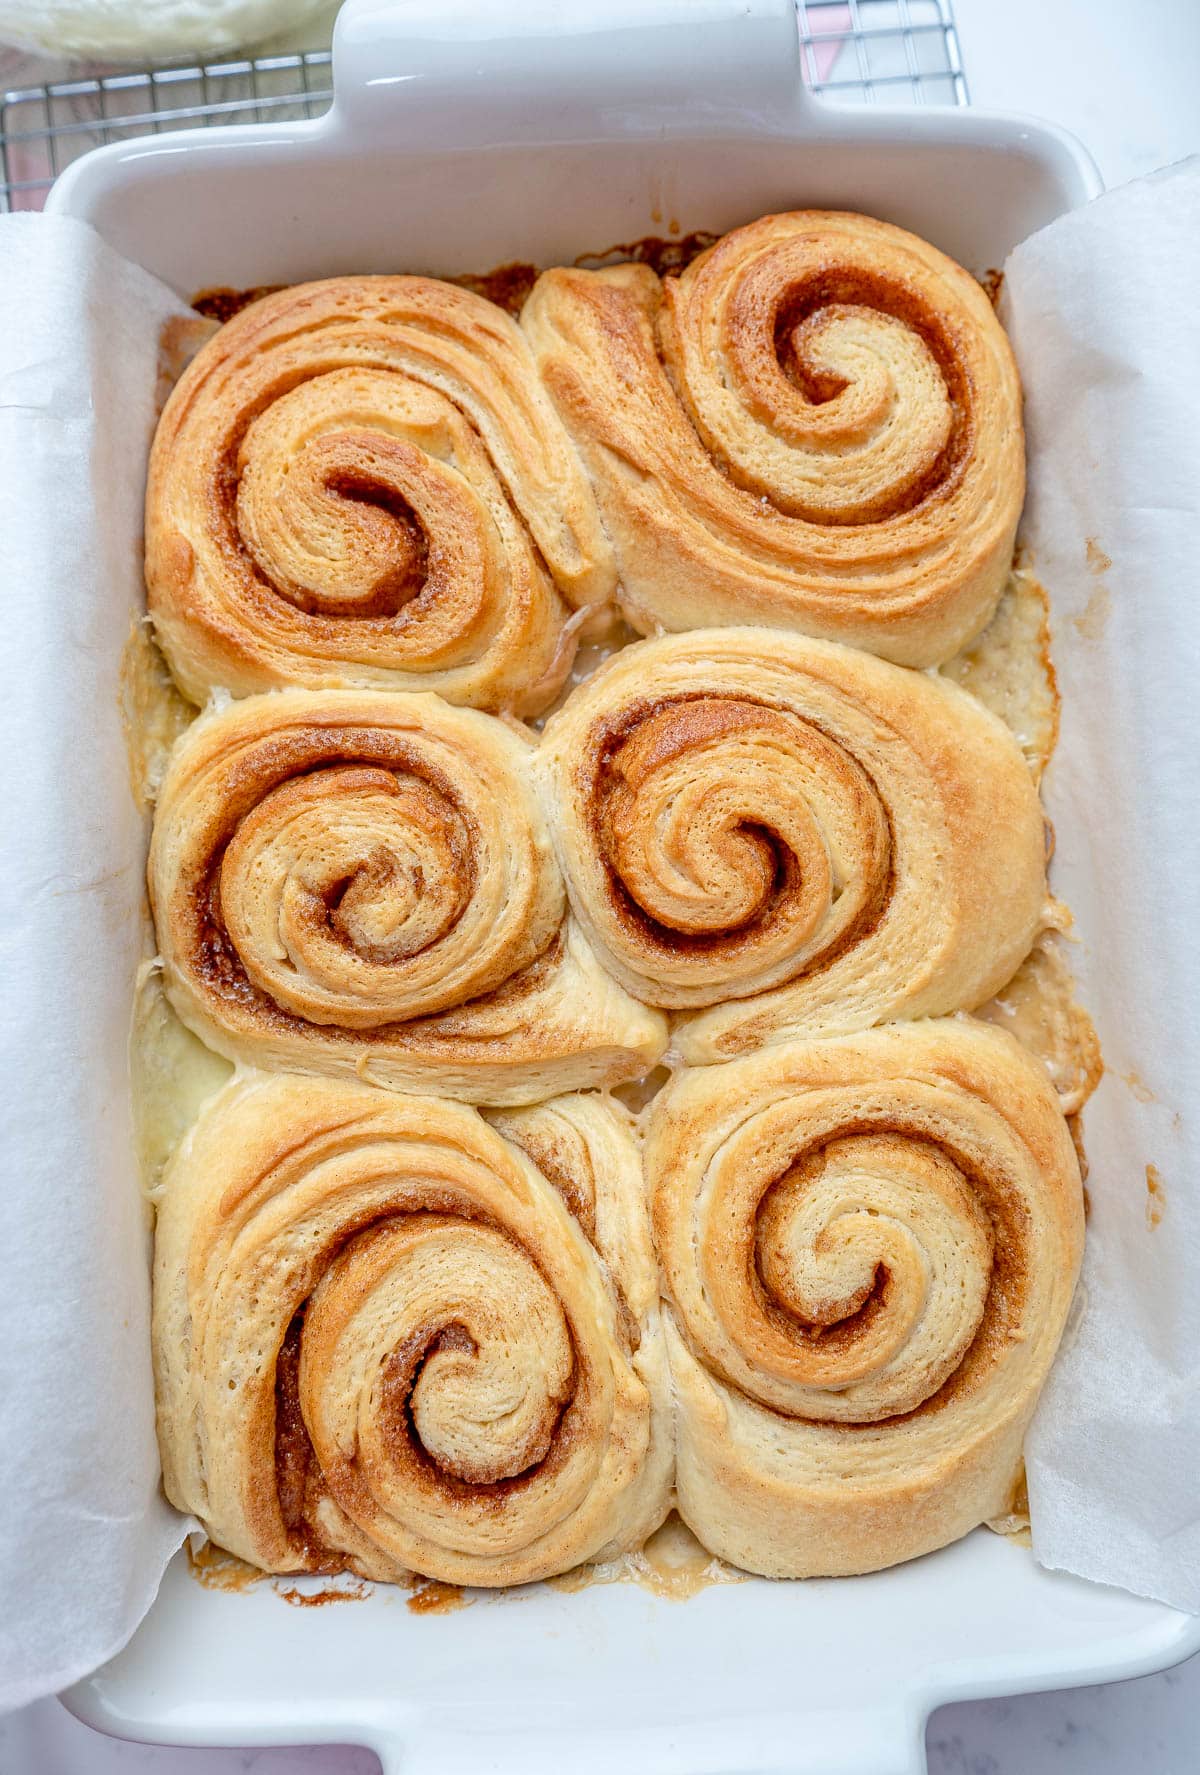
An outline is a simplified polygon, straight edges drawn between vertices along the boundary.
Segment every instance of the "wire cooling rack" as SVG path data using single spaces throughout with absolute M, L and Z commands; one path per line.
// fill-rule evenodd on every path
M 70 163 L 93 147 L 142 135 L 223 123 L 290 121 L 320 115 L 332 100 L 329 50 L 309 52 L 123 68 L 91 67 L 43 84 L 0 86 L 0 212 L 40 209 L 53 179 Z M 822 98 L 841 103 L 966 104 L 968 94 L 949 0 L 796 0 L 804 79 Z

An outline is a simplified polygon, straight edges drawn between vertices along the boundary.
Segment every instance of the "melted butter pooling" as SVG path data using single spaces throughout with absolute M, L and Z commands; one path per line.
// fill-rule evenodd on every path
M 167 1160 L 194 1122 L 202 1104 L 229 1079 L 235 1069 L 186 1029 L 166 1000 L 157 966 L 150 962 L 142 968 L 136 993 L 131 1043 L 131 1067 L 138 1166 L 144 1192 L 152 1196 L 158 1186 Z
M 1049 655 L 1048 601 L 1046 591 L 1027 570 L 1013 571 L 991 622 L 974 642 L 939 669 L 943 676 L 952 679 L 1000 717 L 1012 731 L 1038 781 L 1056 744 L 1060 703 L 1056 677 Z

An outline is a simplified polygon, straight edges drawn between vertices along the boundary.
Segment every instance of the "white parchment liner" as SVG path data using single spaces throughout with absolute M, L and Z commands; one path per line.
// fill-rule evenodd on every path
M 1081 1297 L 1026 1448 L 1035 1551 L 1041 1561 L 1200 1613 L 1200 682 L 1200 159 L 1117 190 L 1033 236 L 1009 257 L 1002 310 L 1023 372 L 1029 451 L 1029 494 L 1022 531 L 1051 598 L 1052 650 L 1063 698 L 1061 738 L 1042 790 L 1058 836 L 1052 883 L 1074 912 L 1080 941 L 1071 960 L 1100 1035 L 1107 1072 L 1085 1115 L 1091 1207 Z
M 164 1564 L 180 1540 L 180 1520 L 158 1492 L 149 1343 L 148 1224 L 134 1169 L 127 1057 L 130 997 L 142 943 L 144 823 L 132 800 L 118 698 L 121 654 L 142 601 L 140 532 L 146 458 L 153 427 L 159 336 L 165 321 L 186 311 L 163 285 L 109 251 L 83 223 L 17 216 L 0 223 L 0 581 L 8 630 L 0 671 L 0 1074 L 3 1118 L 0 1241 L 0 1708 L 65 1686 L 122 1645 L 153 1599 Z

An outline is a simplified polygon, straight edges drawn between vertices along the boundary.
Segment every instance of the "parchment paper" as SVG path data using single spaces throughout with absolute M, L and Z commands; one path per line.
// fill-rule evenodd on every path
M 142 820 L 131 802 L 117 698 L 121 651 L 141 602 L 140 521 L 161 328 L 188 313 L 163 285 L 110 253 L 84 226 L 58 218 L 16 218 L 0 222 L 0 528 L 8 634 L 0 714 L 5 776 L 0 921 L 5 1236 L 0 1259 L 0 1708 L 64 1686 L 114 1653 L 139 1623 L 185 1526 L 158 1494 L 148 1340 L 147 1226 L 134 1175 L 125 1041 L 140 946 Z M 1064 694 L 1063 736 L 1045 788 L 1058 836 L 1054 886 L 1076 911 L 1081 996 L 1097 1019 L 1109 1072 L 1085 1119 L 1092 1205 L 1083 1294 L 1028 1446 L 1035 1552 L 1043 1562 L 1200 1611 L 1200 1140 L 1200 967 L 1194 935 L 1200 890 L 1200 607 L 1195 582 L 1200 556 L 1200 167 L 1193 163 L 1103 198 L 1024 243 L 1006 267 L 1005 312 L 1026 381 L 1031 493 L 1024 532 L 1052 600 L 1054 655 Z
M 1029 239 L 1008 260 L 1002 308 L 1025 380 L 1030 488 L 1023 531 L 1051 600 L 1053 652 L 1063 698 L 1061 737 L 1043 789 L 1058 836 L 1052 883 L 1074 911 L 1080 941 L 1072 957 L 1081 993 L 1100 1034 L 1107 1072 L 1084 1117 L 1091 1207 L 1081 1297 L 1026 1448 L 1034 1545 L 1039 1560 L 1200 1613 L 1200 781 L 1200 159 L 1116 190 Z
M 17 1705 L 80 1677 L 118 1649 L 147 1610 L 183 1525 L 158 1492 L 148 1328 L 147 1217 L 134 1170 L 127 1064 L 130 996 L 141 947 L 143 821 L 130 796 L 117 692 L 122 649 L 142 604 L 140 530 L 146 457 L 152 432 L 160 328 L 188 312 L 163 285 L 113 254 L 81 223 L 17 216 L 0 223 L 0 555 L 7 636 L 0 664 L 0 1050 L 3 1216 L 0 1244 L 0 1707 Z

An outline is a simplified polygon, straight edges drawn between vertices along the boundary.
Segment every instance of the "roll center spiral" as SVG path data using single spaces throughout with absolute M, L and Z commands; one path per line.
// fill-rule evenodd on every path
M 470 902 L 476 884 L 469 822 L 451 798 L 430 781 L 401 772 L 351 764 L 320 769 L 284 782 L 267 793 L 240 821 L 224 852 L 218 878 L 220 912 L 249 980 L 279 1003 L 313 1017 L 313 994 L 325 992 L 341 1022 L 355 1014 L 345 1003 L 349 986 L 371 1020 L 377 1021 L 404 1004 L 406 965 L 431 952 L 452 933 Z
M 790 515 L 818 524 L 862 526 L 903 517 L 932 494 L 947 495 L 969 453 L 973 396 L 958 342 L 937 307 L 901 267 L 885 275 L 847 242 L 835 254 L 802 233 L 776 240 L 747 260 L 724 263 L 721 247 L 686 273 L 672 299 L 663 343 L 694 421 L 733 481 Z
M 327 468 L 324 484 L 329 495 L 386 515 L 391 522 L 391 532 L 387 539 L 395 563 L 380 575 L 366 600 L 357 605 L 358 616 L 395 615 L 421 593 L 428 575 L 429 538 L 413 506 L 400 490 L 374 479 L 356 468 Z M 311 608 L 322 608 L 324 602 L 310 593 Z M 332 608 L 341 609 L 335 601 Z
M 715 1191 L 701 1252 L 702 1270 L 722 1332 L 712 1355 L 722 1367 L 736 1366 L 739 1385 L 794 1416 L 870 1423 L 918 1408 L 956 1370 L 979 1331 L 987 1303 L 992 1267 L 992 1229 L 986 1210 L 951 1151 L 882 1121 L 880 1126 L 838 1131 L 803 1149 L 779 1172 L 771 1141 L 736 1165 L 728 1154 Z
M 363 1514 L 363 1491 L 370 1492 L 373 1507 L 410 1520 L 419 1499 L 444 1509 L 447 1498 L 483 1508 L 495 1487 L 505 1490 L 534 1478 L 548 1458 L 574 1391 L 576 1367 L 572 1337 L 561 1303 L 528 1252 L 497 1227 L 436 1212 L 415 1212 L 381 1222 L 352 1239 L 324 1273 L 309 1302 L 301 1345 L 300 1392 L 307 1426 L 332 1492 L 352 1514 Z
M 846 747 L 800 714 L 735 695 L 701 694 L 632 705 L 607 729 L 598 723 L 587 744 L 593 763 L 586 829 L 604 873 L 605 915 L 625 952 L 660 982 L 661 1002 L 687 1004 L 743 995 L 769 981 L 796 975 L 838 944 L 887 897 L 890 842 L 888 819 L 873 783 Z
M 728 764 L 729 748 L 749 749 L 771 720 L 760 711 L 722 698 L 673 703 L 647 717 L 618 749 L 610 768 L 606 828 L 611 866 L 641 910 L 658 923 L 685 936 L 732 935 L 764 917 L 783 894 L 803 893 L 806 931 L 812 928 L 831 895 L 828 860 L 815 825 L 799 805 L 789 810 L 791 819 L 721 777 L 722 763 Z
M 440 394 L 398 374 L 347 369 L 319 373 L 283 392 L 250 421 L 236 449 L 236 505 L 229 545 L 244 548 L 266 587 L 309 616 L 397 626 L 406 633 L 418 621 L 435 656 L 450 634 L 470 633 L 505 578 L 505 546 L 491 508 L 499 493 L 479 440 L 467 421 Z

